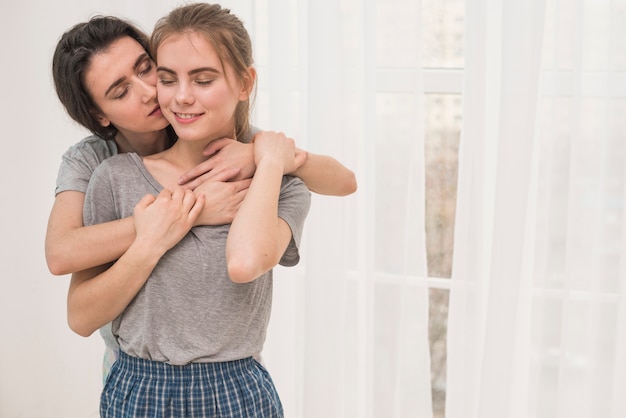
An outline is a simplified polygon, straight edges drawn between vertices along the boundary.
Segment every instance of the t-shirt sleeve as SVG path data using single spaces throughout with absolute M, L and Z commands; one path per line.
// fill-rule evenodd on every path
M 287 222 L 292 232 L 292 239 L 278 264 L 285 266 L 294 266 L 300 261 L 299 250 L 304 226 L 304 222 L 310 207 L 311 197 L 311 193 L 304 183 L 298 178 L 289 176 L 284 176 L 280 195 L 278 211 L 278 216 Z
M 55 195 L 65 191 L 76 191 L 86 193 L 87 186 L 94 171 L 99 164 L 106 159 L 118 153 L 114 141 L 109 141 L 93 136 L 84 139 L 71 147 L 63 154 L 61 163 L 58 172 L 55 191 Z

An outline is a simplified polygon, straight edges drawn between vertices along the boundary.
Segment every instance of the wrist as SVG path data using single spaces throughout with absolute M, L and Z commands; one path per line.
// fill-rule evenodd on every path
M 128 258 L 135 260 L 138 264 L 142 264 L 146 266 L 155 266 L 163 255 L 167 252 L 167 248 L 162 248 L 157 242 L 153 242 L 153 240 L 148 239 L 142 240 L 139 236 L 131 245 L 125 255 Z
M 282 161 L 278 159 L 274 158 L 266 158 L 258 161 L 256 170 L 254 178 L 258 176 L 265 176 L 274 174 L 282 176 L 284 173 L 285 167 Z

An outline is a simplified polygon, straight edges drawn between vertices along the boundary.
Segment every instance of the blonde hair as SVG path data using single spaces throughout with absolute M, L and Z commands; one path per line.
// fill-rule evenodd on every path
M 195 3 L 176 8 L 167 15 L 157 21 L 150 40 L 150 48 L 153 58 L 158 61 L 157 52 L 158 48 L 163 41 L 174 34 L 195 32 L 204 35 L 217 51 L 223 68 L 225 62 L 231 65 L 236 75 L 244 85 L 249 87 L 251 93 L 246 101 L 240 101 L 235 110 L 235 138 L 242 138 L 250 131 L 250 114 L 252 97 L 256 87 L 255 81 L 250 72 L 250 68 L 253 64 L 251 39 L 241 20 L 227 9 L 223 8 L 217 4 Z

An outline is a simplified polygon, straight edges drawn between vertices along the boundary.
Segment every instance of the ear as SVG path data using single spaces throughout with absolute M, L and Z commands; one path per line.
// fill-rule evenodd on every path
M 256 80 L 257 73 L 255 68 L 252 66 L 248 68 L 248 72 L 244 74 L 242 78 L 241 91 L 240 89 L 239 100 L 241 101 L 245 101 L 249 99 Z
M 99 113 L 96 117 L 101 126 L 106 127 L 110 126 L 111 123 L 109 119 L 104 116 L 100 114 Z

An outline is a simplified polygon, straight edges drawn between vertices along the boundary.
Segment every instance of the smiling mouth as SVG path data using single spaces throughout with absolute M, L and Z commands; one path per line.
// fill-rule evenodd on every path
M 200 116 L 200 114 L 179 113 L 178 113 L 175 113 L 176 117 L 180 119 L 191 119 Z

